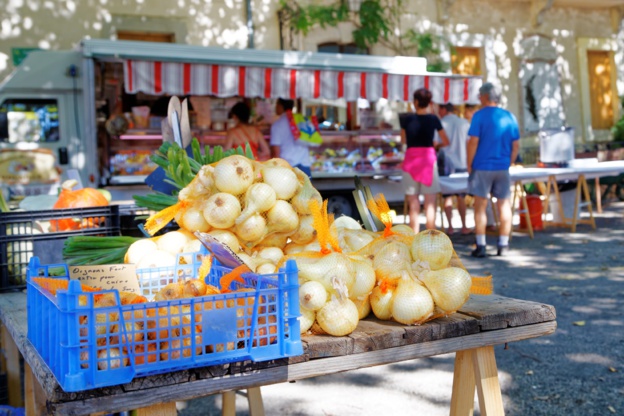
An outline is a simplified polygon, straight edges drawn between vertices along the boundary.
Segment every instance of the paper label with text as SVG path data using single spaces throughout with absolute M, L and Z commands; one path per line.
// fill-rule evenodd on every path
M 70 278 L 79 280 L 84 284 L 97 288 L 108 290 L 113 289 L 120 291 L 141 294 L 136 272 L 136 265 L 132 264 L 114 264 L 110 265 L 69 266 Z

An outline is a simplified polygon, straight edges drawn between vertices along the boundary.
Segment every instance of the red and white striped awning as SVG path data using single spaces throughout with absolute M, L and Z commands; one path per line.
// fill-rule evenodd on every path
M 425 87 L 432 91 L 434 102 L 459 104 L 476 101 L 478 90 L 482 83 L 482 78 L 428 74 L 422 75 L 406 75 L 376 72 L 352 72 L 318 69 L 299 69 L 218 65 L 191 63 L 139 60 L 124 60 L 125 92 L 133 94 L 139 92 L 156 95 L 208 95 L 220 97 L 258 97 L 269 98 L 338 99 L 343 98 L 348 101 L 355 101 L 358 97 L 373 101 L 383 98 L 390 100 L 411 101 L 413 92 L 418 88 Z

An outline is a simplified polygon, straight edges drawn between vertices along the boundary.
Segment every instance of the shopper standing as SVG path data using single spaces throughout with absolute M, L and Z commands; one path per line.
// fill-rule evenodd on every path
M 275 112 L 279 117 L 271 126 L 270 148 L 272 157 L 285 159 L 292 166 L 298 168 L 309 176 L 311 176 L 311 164 L 308 145 L 305 141 L 299 140 L 295 140 L 292 129 L 297 127 L 292 127 L 287 114 L 288 111 L 292 111 L 294 107 L 294 101 L 280 98 L 276 101 Z
M 262 132 L 259 128 L 249 123 L 251 112 L 249 106 L 243 102 L 238 102 L 230 109 L 229 116 L 237 125 L 227 131 L 224 149 L 226 151 L 240 146 L 244 149 L 248 143 L 256 160 L 267 160 L 270 156 L 270 150 Z
M 471 124 L 466 120 L 455 115 L 455 106 L 451 103 L 447 103 L 439 106 L 439 115 L 441 118 L 442 126 L 448 137 L 450 145 L 440 150 L 443 154 L 444 164 L 444 174 L 449 175 L 456 173 L 460 173 L 467 172 L 466 157 L 466 146 L 468 138 L 468 131 Z M 452 221 L 453 197 L 457 197 L 457 206 L 462 226 L 461 234 L 466 235 L 472 231 L 466 227 L 466 210 L 465 193 L 444 195 L 444 209 L 449 225 L 447 232 L 451 236 L 454 232 Z
M 512 213 L 510 199 L 510 181 L 509 168 L 512 162 L 516 160 L 519 148 L 519 128 L 515 116 L 508 111 L 499 107 L 500 93 L 492 83 L 484 83 L 479 90 L 479 99 L 483 107 L 474 114 L 468 133 L 470 137 L 467 146 L 467 165 L 469 173 L 468 192 L 474 196 L 475 200 L 474 206 L 476 241 L 476 248 L 471 254 L 475 257 L 486 257 L 486 208 L 490 194 L 497 198 L 497 203 L 500 219 L 499 235 L 497 245 L 497 254 L 502 255 L 508 248 L 512 219 Z
M 431 103 L 432 95 L 429 90 L 422 88 L 415 91 L 413 96 L 416 114 L 405 114 L 400 117 L 401 135 L 402 142 L 407 147 L 403 164 L 403 176 L 402 181 L 408 204 L 410 224 L 415 232 L 419 232 L 420 194 L 424 194 L 424 205 L 427 229 L 435 229 L 436 197 L 440 190 L 434 143 L 435 132 L 437 131 L 441 140 L 439 147 L 448 146 L 449 141 L 440 121 L 437 116 L 431 113 Z

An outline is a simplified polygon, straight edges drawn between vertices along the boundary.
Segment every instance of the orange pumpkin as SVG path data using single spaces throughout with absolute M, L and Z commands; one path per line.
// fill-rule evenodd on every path
M 72 189 L 77 185 L 77 181 L 73 180 L 67 180 L 62 184 L 62 188 L 58 198 L 53 207 L 55 209 L 79 208 L 105 206 L 110 205 L 104 194 L 93 188 L 85 188 L 77 190 Z M 77 230 L 83 228 L 92 228 L 98 225 L 103 220 L 100 218 L 89 218 L 79 219 L 70 218 L 51 221 L 51 231 L 60 231 Z

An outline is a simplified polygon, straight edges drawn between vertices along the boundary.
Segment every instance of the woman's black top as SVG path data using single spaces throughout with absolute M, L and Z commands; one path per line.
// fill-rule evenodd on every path
M 433 143 L 435 132 L 443 129 L 442 125 L 438 117 L 432 114 L 421 115 L 415 114 L 402 114 L 400 117 L 400 127 L 405 130 L 406 136 L 407 147 L 434 147 Z

